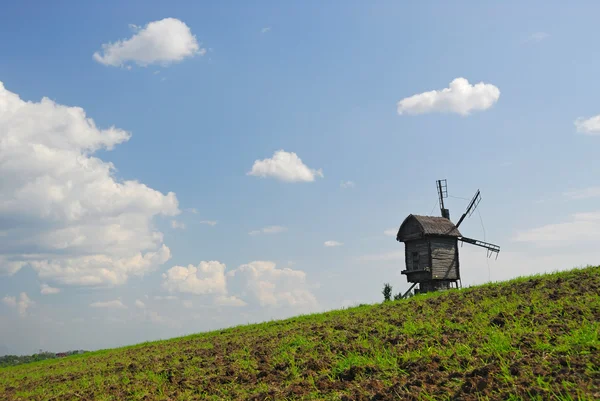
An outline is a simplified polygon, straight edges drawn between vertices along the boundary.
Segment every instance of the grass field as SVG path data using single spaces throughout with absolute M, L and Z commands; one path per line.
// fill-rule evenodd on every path
M 0 400 L 191 400 L 264 399 L 351 400 L 530 400 L 600 400 L 600 266 L 553 274 L 517 279 L 502 283 L 416 296 L 410 299 L 354 308 L 201 334 L 0 369 Z

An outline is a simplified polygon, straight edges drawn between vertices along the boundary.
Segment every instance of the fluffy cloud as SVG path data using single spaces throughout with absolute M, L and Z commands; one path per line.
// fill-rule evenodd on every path
M 178 266 L 173 267 L 163 274 L 163 288 L 171 292 L 189 293 L 198 295 L 207 294 L 217 294 L 224 295 L 227 293 L 225 272 L 225 265 L 217 261 L 203 261 L 197 266 L 189 265 L 188 267 Z
M 254 235 L 265 234 L 274 234 L 281 233 L 287 231 L 287 227 L 280 226 L 274 225 L 276 226 L 271 226 L 265 227 L 259 230 L 254 230 L 249 232 L 249 235 L 256 236 Z
M 108 301 L 104 302 L 95 302 L 90 304 L 90 307 L 94 308 L 98 308 L 119 309 L 126 309 L 127 307 L 123 304 L 121 300 L 117 299 L 117 300 Z
M 185 223 L 177 221 L 178 220 L 172 220 L 171 223 L 171 227 L 174 229 L 185 229 L 186 227 Z
M 306 275 L 303 271 L 288 268 L 278 269 L 274 262 L 266 261 L 255 261 L 244 265 L 226 274 L 232 278 L 237 277 L 243 281 L 246 289 L 256 300 L 262 306 L 290 306 L 294 307 L 305 306 L 317 306 L 317 300 L 307 287 L 305 283 Z
M 245 306 L 248 304 L 235 296 L 218 296 L 215 301 L 215 304 L 223 306 L 234 306 L 238 307 Z
M 341 246 L 344 244 L 342 243 L 337 241 L 331 240 L 327 241 L 325 241 L 324 244 L 325 247 L 336 247 Z
M 529 243 L 544 247 L 551 247 L 566 246 L 578 243 L 580 244 L 584 242 L 596 243 L 600 237 L 600 212 L 592 212 L 590 213 L 578 213 L 571 216 L 571 221 L 546 225 L 536 228 L 519 232 L 514 238 L 515 241 Z
M 468 115 L 473 111 L 490 109 L 498 100 L 500 95 L 499 89 L 495 86 L 491 84 L 486 84 L 482 82 L 472 85 L 464 78 L 456 78 L 450 83 L 449 88 L 445 88 L 441 90 L 435 90 L 414 95 L 400 100 L 397 104 L 397 111 L 399 115 L 408 114 L 421 114 L 435 112 L 445 112 L 456 113 L 464 116 Z
M 585 119 L 586 118 L 580 118 L 576 119 L 574 123 L 578 132 L 590 135 L 600 135 L 600 115 L 598 115 L 593 117 Z
M 27 309 L 31 307 L 34 303 L 28 296 L 25 292 L 21 292 L 18 299 L 14 296 L 5 296 L 2 302 L 11 307 L 16 308 L 21 316 L 26 316 L 27 312 Z
M 311 169 L 305 165 L 296 153 L 279 150 L 274 153 L 272 158 L 255 161 L 251 171 L 246 174 L 261 177 L 272 177 L 285 182 L 313 182 L 316 177 L 324 177 L 321 169 L 317 170 Z
M 60 293 L 61 290 L 59 288 L 55 288 L 48 285 L 44 283 L 45 284 L 41 284 L 40 291 L 41 294 L 44 295 L 49 295 L 56 294 Z
M 136 298 L 135 305 L 136 307 L 140 309 L 144 309 L 146 306 L 141 300 L 137 299 Z
M 170 250 L 164 245 L 162 233 L 153 230 L 152 221 L 156 215 L 174 216 L 179 213 L 178 202 L 174 193 L 163 194 L 139 182 L 116 180 L 114 166 L 93 156 L 97 150 L 109 150 L 130 138 L 130 134 L 117 128 L 99 129 L 81 108 L 64 106 L 44 97 L 40 102 L 24 102 L 18 95 L 7 90 L 0 81 L 0 177 L 0 231 L 6 233 L 0 244 L 0 273 L 13 274 L 26 265 L 32 267 L 42 279 L 68 285 L 122 285 L 130 275 L 142 275 L 170 259 Z
M 340 183 L 340 187 L 345 189 L 349 188 L 353 188 L 355 187 L 355 183 L 352 181 L 343 181 Z
M 195 55 L 202 55 L 206 54 L 206 49 L 200 47 L 195 37 L 188 26 L 183 22 L 174 18 L 167 18 L 151 22 L 144 27 L 131 26 L 136 32 L 131 38 L 101 45 L 102 51 L 94 53 L 93 58 L 98 62 L 108 66 L 121 66 L 130 61 L 142 66 L 147 66 L 151 64 L 159 64 L 166 65 L 173 62 L 177 62 Z

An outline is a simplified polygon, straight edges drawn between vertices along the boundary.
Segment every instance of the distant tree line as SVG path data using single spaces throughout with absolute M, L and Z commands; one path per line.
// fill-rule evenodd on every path
M 22 364 L 40 361 L 48 359 L 52 359 L 64 357 L 76 354 L 81 354 L 87 352 L 83 350 L 74 350 L 63 352 L 56 353 L 44 351 L 40 350 L 40 352 L 35 354 L 29 355 L 8 355 L 0 356 L 0 367 L 14 366 Z

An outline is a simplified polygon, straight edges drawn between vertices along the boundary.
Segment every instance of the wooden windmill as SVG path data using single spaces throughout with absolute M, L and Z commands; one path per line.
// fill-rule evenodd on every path
M 458 246 L 458 241 L 478 246 L 487 249 L 488 257 L 495 253 L 496 259 L 501 247 L 493 244 L 463 236 L 458 229 L 463 220 L 474 212 L 481 199 L 480 191 L 478 190 L 456 225 L 450 219 L 449 210 L 444 207 L 444 199 L 448 197 L 446 180 L 436 180 L 440 206 L 441 216 L 423 216 L 410 214 L 402 223 L 396 237 L 397 241 L 405 243 L 405 257 L 406 269 L 400 273 L 407 276 L 407 281 L 413 284 L 402 297 L 404 297 L 419 283 L 419 287 L 414 293 L 422 293 L 458 287 L 461 279 Z

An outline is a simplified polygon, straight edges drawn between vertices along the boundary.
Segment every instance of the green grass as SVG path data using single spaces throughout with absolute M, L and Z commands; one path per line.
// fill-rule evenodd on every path
M 223 330 L 39 362 L 0 369 L 0 400 L 225 400 L 229 399 L 384 400 L 596 400 L 600 398 L 600 266 L 544 275 L 539 275 L 465 289 L 418 295 L 410 299 L 363 306 L 259 324 L 240 326 Z

